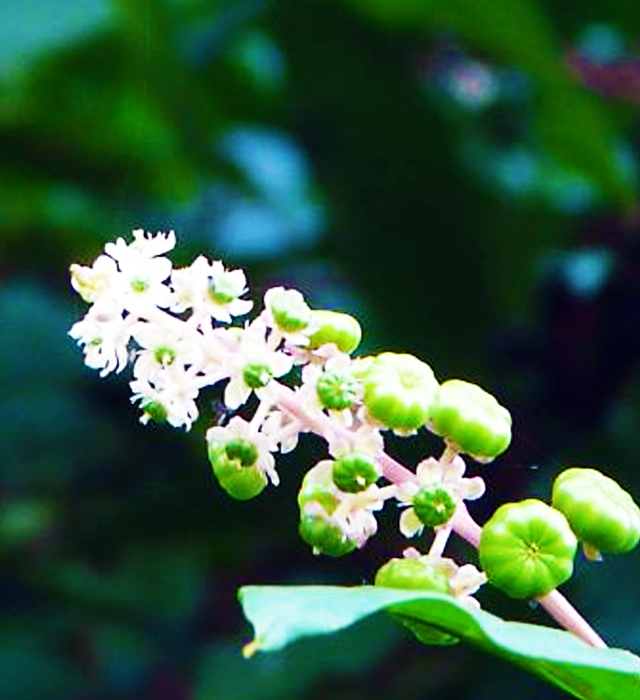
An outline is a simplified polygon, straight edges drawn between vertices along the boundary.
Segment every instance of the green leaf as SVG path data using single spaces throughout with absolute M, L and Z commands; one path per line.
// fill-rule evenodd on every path
M 450 633 L 488 652 L 503 658 L 584 700 L 640 700 L 640 659 L 629 652 L 617 649 L 597 649 L 587 645 L 571 633 L 536 625 L 505 621 L 484 611 L 471 609 L 451 597 L 441 594 L 366 586 L 349 588 L 328 586 L 268 587 L 247 586 L 240 589 L 239 596 L 245 614 L 254 627 L 256 639 L 244 648 L 247 657 L 256 651 L 275 651 L 302 637 L 331 633 L 343 629 L 372 614 L 398 604 L 411 602 L 410 615 L 412 619 Z

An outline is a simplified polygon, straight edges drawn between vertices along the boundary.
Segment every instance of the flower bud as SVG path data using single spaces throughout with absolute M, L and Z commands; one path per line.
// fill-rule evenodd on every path
M 421 488 L 413 498 L 412 502 L 413 510 L 420 521 L 427 527 L 435 528 L 448 522 L 454 514 L 456 507 L 456 503 L 454 499 L 447 489 L 438 484 L 430 484 Z
M 415 590 L 422 590 L 445 594 L 450 594 L 449 578 L 445 570 L 427 556 L 396 558 L 390 560 L 379 569 L 375 577 L 375 586 L 393 588 Z M 443 645 L 456 643 L 458 638 L 411 618 L 414 603 L 405 603 L 389 607 L 390 613 L 400 621 L 413 632 L 420 641 L 426 644 L 436 644 Z
M 509 503 L 499 507 L 482 529 L 479 544 L 479 554 L 480 562 L 489 582 L 513 598 L 537 598 L 545 595 L 570 578 L 573 570 L 573 561 L 577 546 L 577 540 L 564 516 L 558 511 L 538 500 L 529 499 L 515 503 Z
M 334 343 L 340 351 L 347 354 L 353 352 L 360 342 L 362 334 L 361 328 L 357 320 L 348 314 L 326 310 L 312 310 L 311 315 L 311 322 L 316 329 L 309 338 L 309 349 L 316 349 L 327 343 Z
M 640 511 L 630 495 L 613 480 L 594 469 L 586 468 L 571 468 L 562 472 L 554 482 L 552 496 L 552 506 L 565 515 L 574 533 L 583 544 L 585 551 L 589 559 L 598 559 L 600 553 L 624 553 L 634 548 L 640 539 Z
M 296 290 L 286 290 L 282 288 L 270 289 L 265 298 L 265 302 L 272 314 L 274 320 L 280 331 L 287 333 L 297 333 L 307 328 L 311 320 L 311 311 L 306 303 L 302 294 Z
M 438 384 L 429 365 L 408 354 L 399 354 L 387 352 L 381 354 L 371 363 L 363 377 L 364 393 L 364 403 L 370 416 L 386 427 L 400 433 L 411 433 L 424 425 L 427 421 L 437 393 Z
M 259 494 L 267 484 L 267 478 L 257 466 L 258 452 L 256 447 L 248 440 L 234 439 L 226 443 L 215 440 L 208 441 L 208 454 L 212 469 L 222 488 L 230 495 L 239 500 L 248 500 Z
M 489 462 L 509 447 L 511 436 L 511 417 L 508 411 L 498 403 L 494 397 L 476 385 L 464 381 L 453 379 L 441 384 L 432 408 L 428 426 L 431 431 L 445 439 L 447 443 L 458 451 L 469 455 L 480 462 Z
M 366 454 L 355 452 L 351 452 L 340 457 L 334 462 L 332 470 L 332 476 L 334 484 L 342 491 L 349 493 L 356 493 L 364 490 L 377 481 L 380 475 L 380 471 L 374 459 Z

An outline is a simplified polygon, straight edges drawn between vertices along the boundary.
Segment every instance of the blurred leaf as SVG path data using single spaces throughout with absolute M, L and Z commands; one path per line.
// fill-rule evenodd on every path
M 615 649 L 598 649 L 588 646 L 571 633 L 536 625 L 504 621 L 486 612 L 470 608 L 445 595 L 368 586 L 349 588 L 322 586 L 284 587 L 262 587 L 248 586 L 240 589 L 239 596 L 244 612 L 255 628 L 255 640 L 245 648 L 249 654 L 255 651 L 275 651 L 302 637 L 319 634 L 328 634 L 349 626 L 363 618 L 392 606 L 404 619 L 433 626 L 505 659 L 585 700 L 638 700 L 640 696 L 640 659 L 629 652 Z
M 535 0 L 490 0 L 480 3 L 470 0 L 455 0 L 445 3 L 434 0 L 346 0 L 366 13 L 387 24 L 409 29 L 447 29 L 456 31 L 474 47 L 486 51 L 500 61 L 517 66 L 527 71 L 535 81 L 539 100 L 537 107 L 539 134 L 546 148 L 567 165 L 581 172 L 599 185 L 607 198 L 618 205 L 630 206 L 638 199 L 634 187 L 623 175 L 615 160 L 615 133 L 598 98 L 585 93 L 571 78 L 563 60 L 555 33 Z

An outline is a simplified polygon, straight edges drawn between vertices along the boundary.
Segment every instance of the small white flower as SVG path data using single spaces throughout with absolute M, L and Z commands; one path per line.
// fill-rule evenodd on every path
M 275 468 L 275 460 L 271 451 L 277 451 L 277 447 L 270 438 L 259 431 L 249 422 L 238 416 L 234 416 L 227 426 L 214 426 L 206 432 L 206 441 L 217 441 L 225 444 L 229 441 L 235 439 L 247 440 L 253 444 L 259 453 L 256 465 L 261 472 L 275 485 L 279 485 L 279 477 Z
M 420 489 L 432 485 L 438 485 L 448 492 L 455 503 L 465 500 L 476 500 L 484 494 L 485 484 L 481 477 L 463 478 L 467 466 L 458 454 L 451 462 L 444 462 L 431 458 L 422 461 L 418 466 L 416 472 L 417 482 L 406 482 L 399 487 L 398 498 L 403 505 L 410 505 Z M 414 510 L 412 506 L 404 510 L 400 518 L 400 531 L 406 537 L 412 537 L 421 533 L 424 527 Z
M 128 345 L 130 339 L 131 325 L 122 315 L 120 307 L 115 303 L 108 301 L 99 301 L 92 307 L 82 320 L 73 325 L 68 334 L 82 345 L 85 353 L 85 364 L 92 369 L 100 369 L 100 376 L 105 376 L 114 370 L 120 372 L 125 368 L 129 360 Z
M 377 522 L 374 512 L 382 509 L 386 499 L 395 496 L 396 486 L 379 487 L 374 483 L 366 489 L 357 493 L 344 493 L 336 489 L 340 503 L 331 516 L 331 520 L 340 527 L 346 538 L 355 541 L 360 549 L 366 542 L 377 530 Z
M 272 330 L 273 338 L 279 343 L 282 339 L 288 344 L 295 346 L 305 346 L 309 344 L 309 337 L 311 330 L 311 310 L 306 303 L 303 294 L 297 290 L 280 287 L 275 287 L 267 290 L 264 296 L 264 309 L 261 315 L 267 325 Z
M 172 310 L 178 313 L 190 309 L 199 318 L 213 318 L 221 322 L 230 323 L 233 317 L 247 314 L 253 306 L 253 302 L 239 298 L 247 292 L 245 273 L 239 269 L 227 271 L 221 261 L 209 262 L 204 256 L 200 256 L 188 267 L 173 271 L 171 280 L 175 298 Z
M 194 380 L 193 375 L 181 367 L 173 365 L 155 374 L 153 384 L 145 379 L 136 379 L 129 384 L 133 393 L 131 401 L 135 402 L 139 401 L 143 412 L 140 421 L 145 424 L 151 419 L 165 420 L 174 427 L 184 427 L 188 431 L 198 416 L 198 410 L 195 401 L 199 392 L 198 382 Z
M 260 397 L 261 391 L 273 377 L 279 377 L 288 373 L 292 366 L 291 358 L 279 351 L 275 351 L 268 346 L 266 335 L 267 329 L 264 321 L 258 318 L 244 328 L 235 349 L 231 354 L 226 369 L 230 380 L 225 390 L 224 397 L 225 404 L 232 409 L 236 409 L 247 401 L 253 390 Z
M 192 366 L 201 367 L 204 360 L 204 354 L 199 344 L 192 339 L 179 335 L 175 326 L 149 322 L 137 322 L 132 329 L 132 336 L 142 349 L 138 351 L 133 371 L 136 378 L 152 381 L 161 370 L 176 362 L 183 366 Z
M 71 280 L 72 286 L 86 302 L 93 303 L 109 297 L 113 290 L 113 282 L 119 273 L 116 262 L 111 258 L 105 255 L 100 255 L 90 267 L 74 264 L 70 266 Z
M 118 262 L 121 270 L 131 266 L 137 267 L 141 259 L 151 260 L 168 252 L 174 248 L 176 240 L 175 233 L 171 231 L 165 234 L 159 233 L 154 236 L 150 234 L 145 234 L 144 229 L 137 229 L 133 231 L 134 241 L 128 244 L 122 238 L 118 238 L 115 243 L 107 243 L 105 247 L 105 253 Z

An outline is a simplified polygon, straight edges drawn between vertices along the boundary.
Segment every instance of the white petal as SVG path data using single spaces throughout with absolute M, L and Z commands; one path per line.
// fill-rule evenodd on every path
M 400 525 L 399 523 L 400 530 L 403 536 L 410 538 L 420 534 L 424 527 L 423 523 L 418 518 L 413 508 L 409 508 L 404 510 L 400 517 Z

